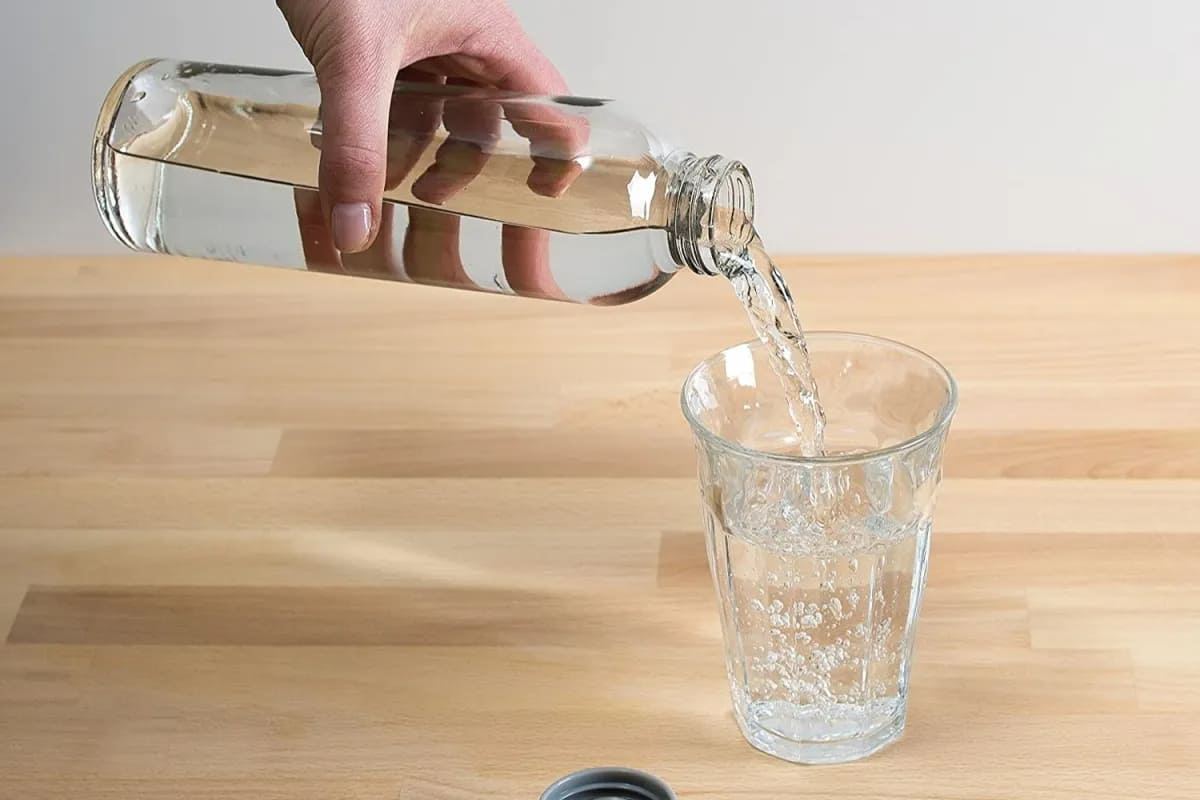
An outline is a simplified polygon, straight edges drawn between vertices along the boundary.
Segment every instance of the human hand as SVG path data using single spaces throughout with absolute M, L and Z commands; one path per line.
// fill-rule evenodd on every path
M 314 68 L 322 96 L 322 138 L 319 182 L 322 208 L 337 249 L 345 254 L 363 251 L 372 243 L 380 228 L 383 189 L 389 177 L 388 137 L 393 85 L 398 76 L 410 80 L 447 80 L 528 93 L 561 94 L 568 90 L 560 74 L 530 40 L 503 0 L 278 0 L 277 4 Z M 422 176 L 423 188 L 432 197 L 442 197 L 454 188 L 454 180 L 438 174 Z M 479 125 L 479 120 L 464 120 L 463 126 Z
M 414 198 L 439 206 L 461 191 L 484 166 L 504 118 L 530 145 L 532 167 L 527 183 L 533 193 L 554 197 L 566 190 L 581 170 L 575 159 L 586 147 L 587 131 L 582 119 L 565 117 L 549 106 L 527 103 L 457 102 L 410 95 L 393 104 L 394 79 L 486 86 L 534 94 L 566 94 L 564 79 L 527 38 L 505 3 L 494 0 L 471 2 L 464 0 L 279 0 L 278 4 L 314 66 L 322 93 L 320 197 L 297 189 L 296 205 L 309 268 L 446 285 L 472 286 L 459 257 L 459 218 L 410 206 L 402 252 L 394 252 L 394 206 L 381 204 L 381 190 L 395 188 L 406 178 L 443 124 L 447 131 L 431 166 L 411 184 Z M 501 258 L 507 283 L 519 294 L 562 298 L 549 267 L 549 233 L 510 225 L 504 228 Z

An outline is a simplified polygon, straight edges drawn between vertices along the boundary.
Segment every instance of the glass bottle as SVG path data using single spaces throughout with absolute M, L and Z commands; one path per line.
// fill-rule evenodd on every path
M 313 74 L 209 63 L 153 59 L 134 66 L 117 80 L 100 110 L 93 151 L 93 183 L 98 210 L 114 237 L 136 251 L 295 268 L 602 305 L 631 302 L 659 288 L 683 266 L 699 274 L 718 274 L 718 243 L 746 244 L 752 235 L 753 188 L 744 165 L 720 156 L 703 157 L 668 147 L 611 101 L 590 98 L 534 96 L 430 83 L 396 83 L 390 117 L 387 182 L 379 237 L 367 252 L 340 255 L 332 245 L 316 191 L 321 141 L 320 92 Z

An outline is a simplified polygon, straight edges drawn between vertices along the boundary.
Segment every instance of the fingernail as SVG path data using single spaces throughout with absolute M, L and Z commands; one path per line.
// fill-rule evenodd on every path
M 335 246 L 340 251 L 346 253 L 360 252 L 366 248 L 371 230 L 371 209 L 366 203 L 343 203 L 335 205 L 332 211 L 332 232 Z

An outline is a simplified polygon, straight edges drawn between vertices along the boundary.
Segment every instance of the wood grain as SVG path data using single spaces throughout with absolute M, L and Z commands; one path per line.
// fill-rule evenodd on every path
M 0 798 L 203 798 L 532 799 L 561 773 L 616 762 L 658 772 L 686 799 L 1194 799 L 1200 791 L 1200 286 L 1200 257 L 925 257 L 789 259 L 786 269 L 808 328 L 860 330 L 906 340 L 943 360 L 961 382 L 961 403 L 948 448 L 904 739 L 874 758 L 837 768 L 802 768 L 764 757 L 745 745 L 732 722 L 699 518 L 692 441 L 677 408 L 679 383 L 696 360 L 749 334 L 730 292 L 720 282 L 683 274 L 655 296 L 625 308 L 588 308 L 267 269 L 161 259 L 7 259 L 0 268 Z

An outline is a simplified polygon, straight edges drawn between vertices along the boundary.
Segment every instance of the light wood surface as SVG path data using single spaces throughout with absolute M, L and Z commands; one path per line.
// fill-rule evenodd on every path
M 899 744 L 868 760 L 840 767 L 799 767 L 760 755 L 743 742 L 732 721 L 702 540 L 691 440 L 676 403 L 680 380 L 696 360 L 749 334 L 731 293 L 720 281 L 683 274 L 655 296 L 623 308 L 588 308 L 269 269 L 136 258 L 0 261 L 0 798 L 317 798 L 533 800 L 556 777 L 582 767 L 620 763 L 658 773 L 686 800 L 939 798 L 952 799 L 1200 798 L 1200 257 L 979 257 L 791 260 L 786 268 L 807 327 L 858 330 L 903 339 L 941 358 L 961 382 L 961 408 L 952 430 L 913 674 L 908 731 Z

